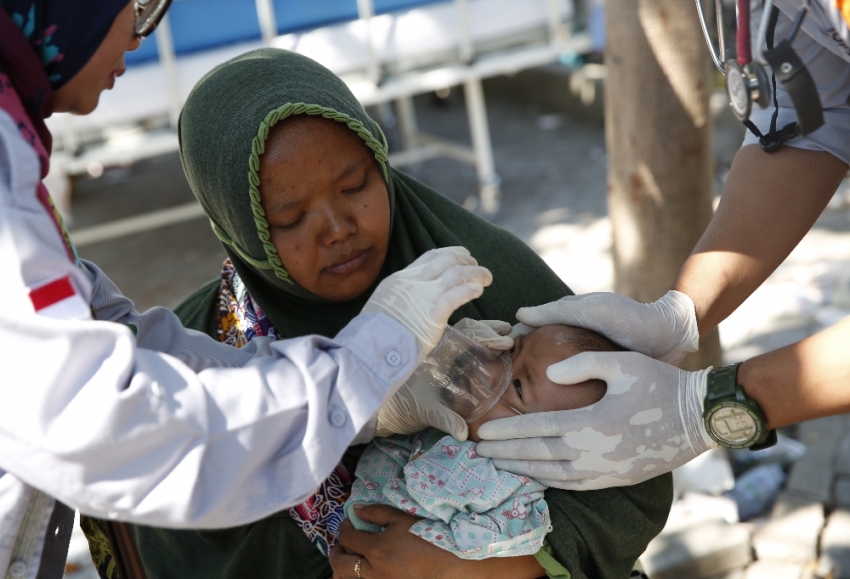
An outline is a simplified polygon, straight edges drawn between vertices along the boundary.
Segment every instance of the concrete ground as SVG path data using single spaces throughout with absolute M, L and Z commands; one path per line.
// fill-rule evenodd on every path
M 542 255 L 553 269 L 578 293 L 612 289 L 611 232 L 606 203 L 606 158 L 599 94 L 590 108 L 580 109 L 564 74 L 549 69 L 486 82 L 485 89 L 497 169 L 502 179 L 502 209 L 491 220 L 516 234 Z M 726 360 L 732 362 L 796 341 L 850 314 L 850 193 L 841 191 L 811 232 L 764 286 L 720 327 Z M 142 310 L 157 305 L 172 307 L 199 285 L 217 276 L 224 253 L 204 218 L 79 248 L 82 256 L 97 263 Z M 187 203 L 193 199 L 175 154 L 125 167 L 109 168 L 101 177 L 76 179 L 73 204 L 73 229 L 78 231 L 103 222 Z M 427 95 L 416 100 L 420 129 L 457 140 L 469 141 L 462 95 L 454 90 L 446 100 Z M 440 158 L 408 169 L 413 175 L 461 204 L 475 194 L 476 180 L 473 168 Z M 717 123 L 716 146 L 719 187 L 744 132 L 723 113 Z M 84 558 L 74 555 L 83 567 L 67 576 L 88 579 Z

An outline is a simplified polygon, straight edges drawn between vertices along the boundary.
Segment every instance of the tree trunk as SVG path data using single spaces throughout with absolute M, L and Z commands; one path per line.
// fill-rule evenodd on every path
M 693 3 L 681 0 L 606 0 L 607 60 L 608 71 L 605 94 L 606 135 L 608 154 L 608 191 L 609 211 L 613 225 L 613 253 L 615 269 L 615 291 L 643 302 L 653 301 L 670 289 L 680 269 L 711 218 L 714 184 L 713 129 L 708 102 L 711 87 L 710 62 Z M 694 369 L 722 363 L 719 337 L 715 330 L 702 341 L 699 353 L 687 357 L 682 367 Z

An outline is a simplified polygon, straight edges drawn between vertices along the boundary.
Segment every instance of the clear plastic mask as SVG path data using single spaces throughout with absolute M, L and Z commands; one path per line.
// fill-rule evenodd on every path
M 438 345 L 410 377 L 408 383 L 411 387 L 432 389 L 443 404 L 465 419 L 467 423 L 475 421 L 491 409 L 501 398 L 511 381 L 512 369 L 510 355 L 506 352 L 498 356 L 452 327 L 447 325 L 444 335 Z

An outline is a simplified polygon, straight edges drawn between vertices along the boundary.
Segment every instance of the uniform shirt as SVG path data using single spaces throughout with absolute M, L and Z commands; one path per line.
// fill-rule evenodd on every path
M 850 46 L 848 42 L 849 30 L 833 0 L 812 1 L 810 10 L 804 20 L 802 28 L 791 45 L 805 64 L 817 88 L 824 111 L 824 126 L 804 137 L 797 137 L 787 142 L 788 146 L 809 150 L 828 152 L 850 165 L 850 107 L 847 103 L 850 92 Z M 802 0 L 775 0 L 775 5 L 780 11 L 774 35 L 774 46 L 787 37 Z M 776 124 L 777 130 L 798 119 L 790 97 L 778 80 L 776 90 L 778 109 Z M 764 110 L 754 105 L 750 118 L 763 134 L 768 132 L 776 107 L 772 103 Z M 752 3 L 751 34 L 754 56 L 756 52 L 757 31 L 761 20 L 761 0 Z M 749 130 L 744 141 L 743 146 L 758 144 L 758 140 Z
M 65 537 L 68 510 L 59 501 L 88 515 L 166 527 L 227 527 L 250 522 L 303 501 L 325 479 L 384 402 L 423 359 L 413 334 L 389 317 L 377 313 L 357 317 L 333 339 L 311 336 L 271 343 L 261 340 L 241 351 L 184 328 L 172 313 L 159 308 L 140 315 L 96 266 L 71 262 L 57 228 L 34 196 L 40 173 L 37 157 L 9 116 L 0 110 L 0 263 L 3 267 L 0 301 L 0 353 L 0 577 L 7 579 L 61 578 L 67 544 Z

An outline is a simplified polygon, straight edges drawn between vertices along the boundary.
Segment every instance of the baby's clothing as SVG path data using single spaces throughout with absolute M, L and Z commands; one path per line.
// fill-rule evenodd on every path
M 386 504 L 423 518 L 410 528 L 412 533 L 462 558 L 478 560 L 493 557 L 533 555 L 543 546 L 545 536 L 551 529 L 550 515 L 544 496 L 545 486 L 532 479 L 496 469 L 491 460 L 477 455 L 474 441 L 461 442 L 432 428 L 416 435 L 376 438 L 364 452 L 357 466 L 351 494 L 344 508 L 356 529 L 378 532 L 381 528 L 358 519 L 353 509 L 354 504 Z

